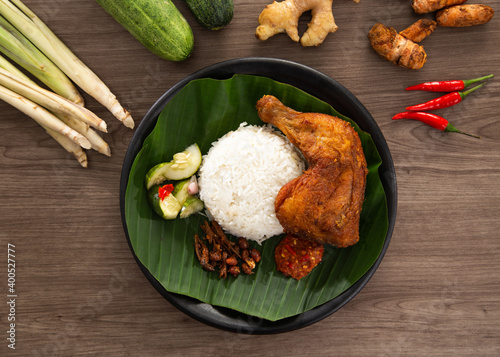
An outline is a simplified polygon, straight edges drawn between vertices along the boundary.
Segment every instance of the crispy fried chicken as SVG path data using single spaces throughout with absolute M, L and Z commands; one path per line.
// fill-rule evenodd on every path
M 300 176 L 283 186 L 279 192 L 275 201 L 276 214 L 285 232 L 304 238 L 340 247 L 351 246 L 359 241 L 359 220 L 365 192 L 367 166 L 359 136 L 349 123 L 339 118 L 324 114 L 314 113 L 301 113 L 287 107 L 273 96 L 266 95 L 257 102 L 258 115 L 264 122 L 272 124 L 282 131 L 287 137 L 303 154 L 309 165 L 308 169 Z

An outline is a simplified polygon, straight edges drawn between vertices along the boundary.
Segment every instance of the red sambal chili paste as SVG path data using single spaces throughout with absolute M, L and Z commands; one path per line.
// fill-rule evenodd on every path
M 308 275 L 321 261 L 323 256 L 324 250 L 323 244 L 294 236 L 288 233 L 277 245 L 275 251 L 275 259 L 277 266 L 277 270 L 281 272 L 286 276 L 290 276 L 295 279 L 298 280 Z

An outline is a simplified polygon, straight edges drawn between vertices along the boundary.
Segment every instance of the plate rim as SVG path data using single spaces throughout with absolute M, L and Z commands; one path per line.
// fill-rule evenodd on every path
M 124 157 L 120 179 L 120 212 L 125 235 L 133 256 L 143 273 L 156 290 L 175 307 L 187 315 L 207 325 L 227 331 L 246 334 L 273 334 L 291 331 L 311 325 L 329 316 L 351 301 L 368 282 L 379 266 L 388 248 L 395 224 L 397 208 L 397 185 L 394 164 L 386 141 L 374 118 L 356 97 L 336 80 L 317 70 L 299 63 L 283 59 L 263 57 L 244 57 L 224 61 L 213 64 L 194 72 L 175 84 L 158 99 L 147 112 L 135 130 Z M 344 114 L 346 108 L 335 104 L 334 109 L 357 122 L 361 129 L 370 133 L 383 161 L 379 168 L 382 184 L 386 193 L 389 224 L 382 250 L 374 263 L 362 277 L 343 293 L 331 300 L 313 309 L 294 316 L 275 321 L 271 321 L 247 315 L 227 308 L 217 307 L 187 296 L 169 292 L 156 280 L 145 266 L 140 262 L 133 249 L 128 232 L 125 216 L 125 193 L 132 164 L 141 148 L 145 139 L 154 128 L 159 115 L 167 103 L 186 85 L 193 80 L 203 78 L 227 79 L 236 74 L 243 74 L 263 76 L 292 85 L 330 104 L 331 98 L 316 92 L 318 87 L 331 87 L 338 91 L 335 95 L 345 98 L 357 115 L 365 118 L 367 122 L 359 123 L 350 115 Z M 315 79 L 313 81 L 304 81 L 304 75 Z

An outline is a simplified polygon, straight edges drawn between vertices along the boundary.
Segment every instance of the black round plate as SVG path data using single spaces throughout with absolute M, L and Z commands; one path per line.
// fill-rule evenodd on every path
M 161 96 L 144 117 L 134 134 L 126 154 L 121 174 L 120 191 L 120 204 L 123 227 L 130 247 L 137 263 L 147 278 L 163 297 L 180 310 L 195 319 L 208 325 L 233 332 L 249 334 L 270 334 L 290 331 L 310 325 L 332 314 L 352 299 L 370 279 L 379 265 L 388 247 L 395 223 L 397 204 L 397 189 L 395 171 L 388 146 L 377 124 L 368 111 L 353 94 L 333 79 L 318 71 L 306 66 L 286 60 L 270 58 L 242 58 L 227 61 L 212 65 L 194 73 L 179 82 Z M 361 129 L 371 134 L 382 159 L 382 164 L 378 170 L 386 193 L 388 208 L 389 226 L 383 248 L 377 260 L 364 276 L 342 294 L 326 303 L 299 315 L 276 321 L 270 321 L 240 313 L 230 309 L 213 306 L 189 297 L 169 292 L 153 277 L 135 255 L 129 238 L 125 216 L 125 193 L 132 164 L 136 156 L 141 149 L 144 141 L 154 127 L 160 113 L 167 103 L 190 81 L 201 78 L 230 79 L 235 74 L 243 74 L 263 76 L 274 80 L 292 85 L 328 103 L 338 111 L 356 122 Z

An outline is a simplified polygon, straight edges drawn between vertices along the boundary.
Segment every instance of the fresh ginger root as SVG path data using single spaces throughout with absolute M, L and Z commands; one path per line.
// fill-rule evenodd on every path
M 256 30 L 255 35 L 260 40 L 266 40 L 276 34 L 286 32 L 291 39 L 296 42 L 300 42 L 302 46 L 317 46 L 321 44 L 329 33 L 337 31 L 338 27 L 335 23 L 332 11 L 332 4 L 333 0 L 286 0 L 279 2 L 275 1 L 264 9 L 261 13 L 258 19 L 259 25 Z M 298 30 L 298 22 L 301 15 L 305 12 L 311 10 L 312 18 L 308 25 L 307 31 L 299 39 Z M 356 3 L 360 0 L 354 0 Z

